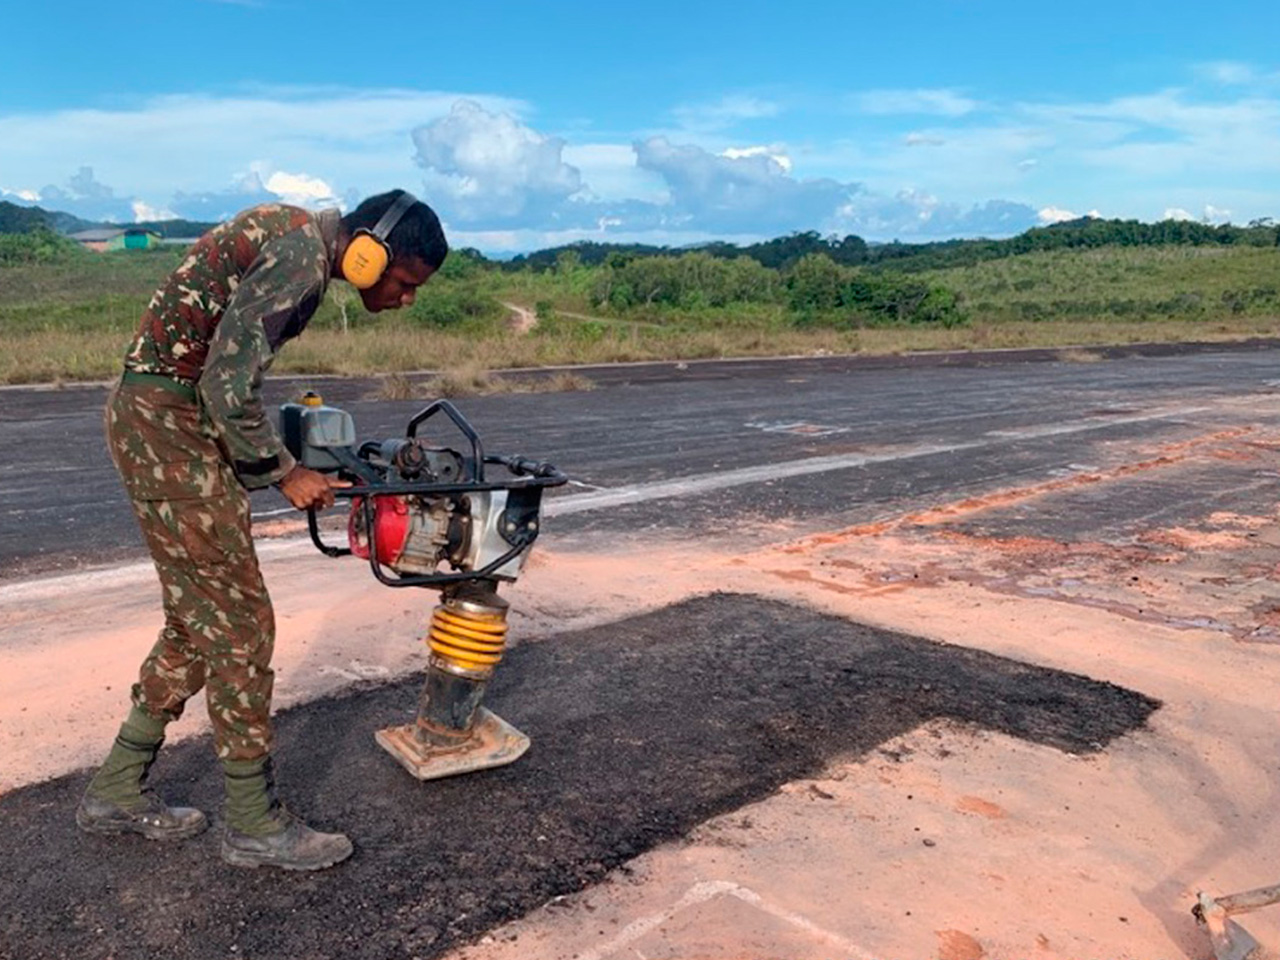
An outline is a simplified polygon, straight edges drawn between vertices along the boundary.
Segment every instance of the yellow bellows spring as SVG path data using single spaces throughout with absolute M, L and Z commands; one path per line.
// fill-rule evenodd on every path
M 478 617 L 440 604 L 433 612 L 427 642 L 432 652 L 443 660 L 462 669 L 484 671 L 492 669 L 502 658 L 508 625 L 503 615 L 497 614 L 491 617 Z

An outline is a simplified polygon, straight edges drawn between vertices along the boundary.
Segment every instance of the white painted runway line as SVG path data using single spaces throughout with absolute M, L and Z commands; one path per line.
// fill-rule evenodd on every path
M 1118 424 L 1176 419 L 1213 409 L 1208 406 L 1181 406 L 1158 409 L 1130 416 L 1104 416 L 1016 430 L 993 431 L 973 441 L 951 444 L 917 444 L 878 454 L 853 454 L 808 458 L 608 489 L 595 489 L 590 492 L 547 500 L 541 509 L 546 517 L 562 517 L 620 506 L 689 496 L 762 482 L 1003 445 L 1012 440 L 1081 433 L 1109 428 Z M 151 561 L 146 561 L 0 585 L 0 606 L 32 602 L 56 596 L 72 589 L 83 589 L 88 579 L 95 590 L 123 586 L 155 577 Z M 303 549 L 313 549 L 308 535 L 257 541 L 257 552 L 265 558 Z M 296 512 L 291 507 L 255 516 L 259 517 Z
M 1210 407 L 1177 407 L 1125 417 L 1093 417 L 1080 420 L 1015 430 L 992 431 L 977 440 L 952 444 L 917 444 L 878 454 L 851 454 L 809 458 L 777 464 L 769 464 L 611 489 L 551 500 L 542 507 L 546 516 L 566 516 L 594 510 L 675 497 L 692 496 L 728 488 L 767 481 L 996 446 L 1006 443 L 1012 439 L 1034 439 L 1039 437 L 1078 433 L 1108 428 L 1118 424 L 1177 418 L 1205 411 Z
M 680 911 L 722 896 L 735 897 L 821 940 L 825 940 L 840 952 L 841 960 L 876 960 L 871 954 L 839 934 L 823 929 L 804 917 L 770 903 L 753 890 L 728 881 L 705 881 L 691 886 L 681 898 L 668 907 L 636 920 L 626 926 L 600 948 L 587 950 L 577 955 L 579 960 L 604 960 L 675 917 Z
M 272 510 L 257 512 L 251 514 L 251 519 L 261 519 L 285 514 L 296 513 L 296 509 L 291 506 Z

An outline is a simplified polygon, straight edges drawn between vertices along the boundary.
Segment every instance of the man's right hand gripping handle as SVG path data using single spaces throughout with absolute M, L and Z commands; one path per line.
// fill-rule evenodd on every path
M 310 508 L 319 510 L 333 506 L 335 500 L 332 489 L 350 487 L 352 484 L 296 464 L 289 473 L 276 484 L 283 495 L 296 509 L 303 510 Z

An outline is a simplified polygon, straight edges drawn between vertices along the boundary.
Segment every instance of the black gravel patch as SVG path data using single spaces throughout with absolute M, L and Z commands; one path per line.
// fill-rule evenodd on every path
M 425 785 L 412 779 L 372 742 L 373 730 L 413 716 L 420 679 L 366 686 L 280 714 L 278 756 L 283 779 L 316 825 L 346 830 L 358 844 L 355 858 L 337 869 L 314 875 L 233 869 L 220 863 L 216 830 L 186 844 L 162 845 L 131 837 L 109 840 L 82 835 L 72 815 L 89 774 L 82 772 L 0 796 L 0 955 L 5 960 L 85 960 L 275 958 L 423 958 L 438 955 L 559 895 L 581 890 L 644 851 L 686 833 L 706 819 L 765 797 L 789 780 L 819 773 L 833 757 L 862 754 L 932 718 L 949 717 L 1071 752 L 1092 752 L 1145 723 L 1159 701 L 1110 684 L 886 631 L 751 596 L 715 594 L 622 622 L 516 647 L 500 669 L 487 703 L 533 737 L 534 747 L 516 765 Z M 170 800 L 216 810 L 221 788 L 207 737 L 167 749 L 154 774 Z

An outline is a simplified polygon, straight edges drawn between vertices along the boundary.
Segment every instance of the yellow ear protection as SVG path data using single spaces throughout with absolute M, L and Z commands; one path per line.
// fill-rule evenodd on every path
M 375 285 L 382 277 L 394 254 L 387 240 L 391 232 L 409 208 L 417 202 L 416 198 L 406 191 L 402 193 L 379 219 L 371 231 L 361 227 L 350 240 L 343 257 L 341 266 L 343 277 L 357 289 L 366 289 Z

